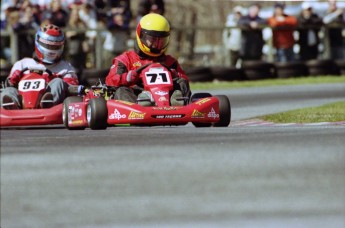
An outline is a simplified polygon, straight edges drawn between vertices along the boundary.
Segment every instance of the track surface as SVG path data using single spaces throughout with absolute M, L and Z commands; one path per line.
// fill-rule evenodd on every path
M 124 226 L 145 227 L 159 226 L 168 227 L 308 227 L 345 227 L 345 155 L 345 126 L 293 127 L 239 127 L 198 129 L 188 125 L 177 127 L 110 128 L 105 131 L 68 131 L 59 127 L 51 129 L 39 128 L 1 130 L 1 227 L 120 227 Z M 263 114 L 326 103 L 345 99 L 345 85 L 334 85 L 279 87 L 220 91 L 230 96 L 232 105 L 233 119 L 238 120 Z

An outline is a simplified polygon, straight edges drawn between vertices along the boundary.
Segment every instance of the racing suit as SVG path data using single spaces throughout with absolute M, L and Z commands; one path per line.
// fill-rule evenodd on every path
M 48 84 L 47 87 L 47 92 L 52 93 L 54 105 L 58 104 L 63 102 L 65 98 L 68 94 L 68 89 L 69 85 L 79 85 L 78 79 L 73 66 L 65 61 L 61 60 L 54 64 L 43 64 L 32 58 L 25 58 L 18 61 L 13 65 L 10 74 L 7 79 L 8 83 L 10 86 L 5 88 L 2 92 L 0 102 L 2 103 L 4 96 L 9 96 L 20 108 L 19 94 L 17 88 L 18 84 L 20 80 L 20 73 L 24 68 L 29 67 L 42 67 L 43 66 L 50 70 L 53 74 L 52 78 L 46 72 L 42 74 L 42 77 L 46 79 Z M 23 73 L 26 74 L 30 72 L 28 71 Z
M 106 78 L 106 84 L 109 86 L 119 87 L 118 88 L 115 94 L 115 99 L 128 101 L 135 102 L 138 94 L 140 91 L 136 90 L 135 87 L 141 83 L 135 80 L 128 81 L 128 74 L 133 71 L 147 64 L 158 62 L 166 66 L 173 72 L 174 84 L 174 90 L 181 90 L 183 96 L 190 97 L 191 93 L 189 86 L 189 82 L 188 78 L 176 59 L 169 55 L 164 54 L 158 57 L 153 58 L 151 57 L 139 55 L 136 51 L 128 51 L 118 56 L 113 59 L 113 64 Z M 139 75 L 136 74 L 137 79 L 139 79 Z

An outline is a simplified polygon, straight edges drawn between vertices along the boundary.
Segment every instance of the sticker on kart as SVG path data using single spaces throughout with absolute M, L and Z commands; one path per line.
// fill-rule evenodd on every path
M 145 72 L 145 78 L 147 85 L 159 85 L 163 84 L 170 85 L 171 83 L 168 71 L 161 67 L 152 67 L 154 68 L 150 68 L 149 71 Z
M 31 79 L 29 80 L 22 80 L 20 81 L 18 86 L 18 90 L 27 92 L 30 91 L 39 91 L 45 88 L 45 80 L 43 79 Z

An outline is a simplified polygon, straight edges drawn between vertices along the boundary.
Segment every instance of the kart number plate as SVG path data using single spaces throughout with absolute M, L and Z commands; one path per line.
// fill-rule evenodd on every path
M 21 91 L 39 91 L 45 88 L 45 80 L 43 79 L 32 79 L 30 80 L 22 80 L 19 82 L 18 89 Z
M 162 68 L 152 68 L 147 72 L 145 72 L 145 79 L 147 84 L 150 85 L 166 84 L 167 85 L 171 84 L 171 80 L 170 77 L 169 72 L 165 70 Z

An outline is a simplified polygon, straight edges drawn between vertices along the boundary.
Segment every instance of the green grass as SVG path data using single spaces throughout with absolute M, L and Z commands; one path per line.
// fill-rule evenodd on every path
M 215 89 L 225 89 L 255 87 L 271 86 L 288 85 L 297 85 L 312 84 L 335 83 L 345 83 L 345 76 L 320 76 L 318 77 L 304 77 L 298 78 L 276 79 L 272 79 L 252 81 L 238 81 L 228 82 L 224 81 L 204 82 L 195 82 L 190 84 L 192 90 Z
M 269 121 L 276 123 L 311 123 L 326 122 L 330 122 L 345 121 L 345 102 L 341 101 L 342 102 L 337 102 L 321 106 L 309 108 L 299 109 L 286 112 L 269 115 L 263 116 L 258 118 Z

